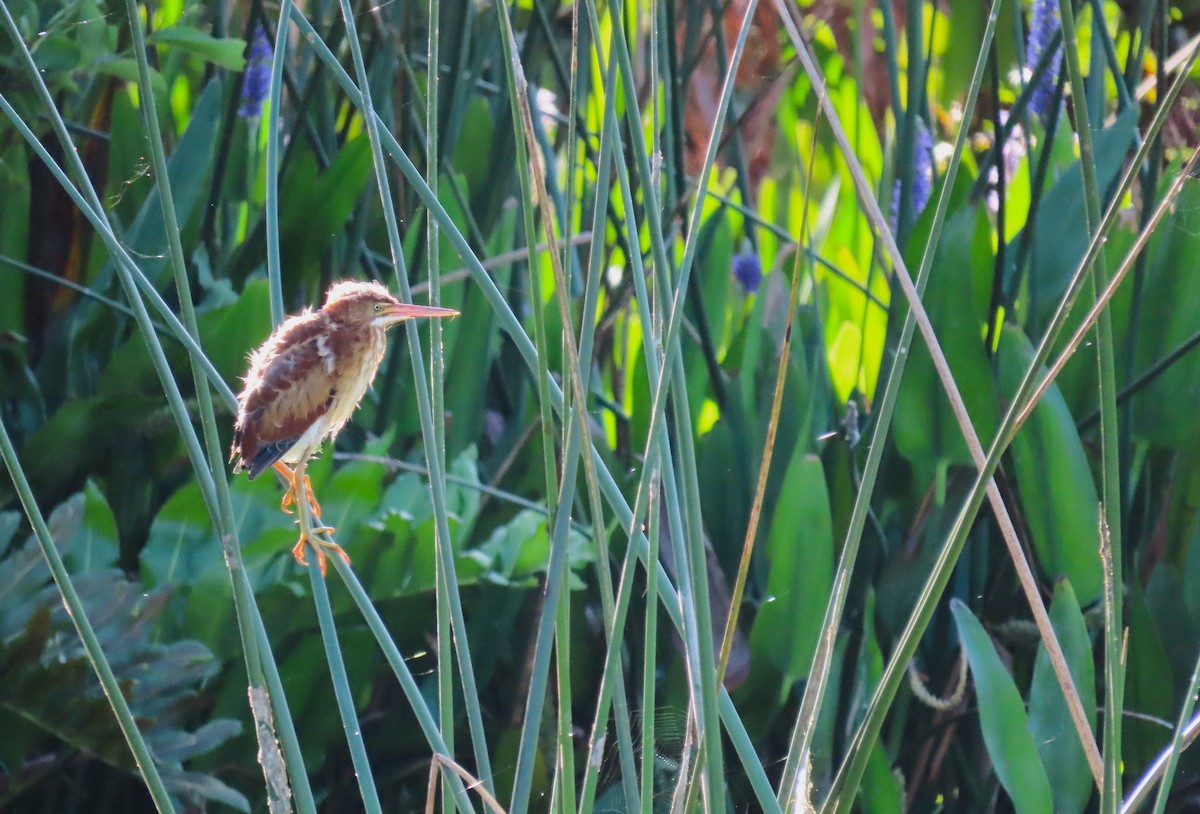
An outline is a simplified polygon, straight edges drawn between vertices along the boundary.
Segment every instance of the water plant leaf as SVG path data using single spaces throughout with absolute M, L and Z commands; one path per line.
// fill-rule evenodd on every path
M 967 606 L 955 598 L 950 606 L 970 667 L 976 694 L 979 699 L 979 717 L 985 745 L 1001 784 L 1009 795 L 1018 814 L 1048 814 L 1054 810 L 1049 780 L 1030 729 L 1024 703 L 1011 676 L 1001 660 L 989 636 Z
M 1053 577 L 1064 576 L 1069 579 L 1081 604 L 1086 605 L 1099 599 L 1102 588 L 1102 572 L 1098 542 L 1098 522 L 1099 500 L 1088 460 L 1074 420 L 1060 391 L 1053 383 L 1015 437 L 1011 446 L 1012 472 L 1035 553 L 1042 568 Z M 999 386 L 1005 398 L 1011 398 L 1033 356 L 1033 348 L 1021 330 L 1009 324 L 1002 329 L 996 364 Z
M 197 693 L 203 682 L 214 675 L 218 667 L 207 648 L 193 640 L 158 641 L 157 624 L 170 596 L 166 588 L 150 592 L 115 569 L 95 569 L 74 579 L 75 586 L 110 663 L 155 757 L 167 787 L 191 805 L 205 799 L 218 800 L 248 813 L 250 804 L 243 796 L 214 777 L 184 770 L 183 762 L 209 752 L 240 732 L 240 723 L 229 719 L 216 719 L 194 725 L 202 710 Z M 56 587 L 51 581 L 39 547 L 30 541 L 0 561 L 0 583 L 3 587 L 4 610 L 0 617 L 0 707 L 31 725 L 24 733 L 26 749 L 44 748 L 44 735 L 53 735 L 65 749 L 82 751 L 121 771 L 138 772 Z M 50 517 L 56 545 L 65 553 L 82 537 L 70 531 L 98 513 L 85 511 L 85 503 L 98 499 L 78 494 L 57 508 Z M 10 742 L 5 754 L 11 762 L 20 749 Z
M 207 33 L 188 26 L 177 25 L 151 33 L 145 38 L 148 44 L 166 45 L 196 56 L 231 71 L 240 72 L 245 68 L 244 52 L 246 47 L 246 42 L 238 38 L 216 38 Z
M 1088 764 L 1044 645 L 1039 643 L 1029 695 L 1029 725 L 1048 776 L 1055 778 L 1051 788 L 1055 813 L 1066 814 L 1083 811 L 1091 798 L 1094 784 Z M 1070 583 L 1066 579 L 1057 581 L 1049 614 L 1090 725 L 1094 730 L 1096 705 L 1095 672 L 1090 640 L 1083 615 Z
M 769 659 L 789 681 L 800 680 L 807 676 L 823 621 L 826 601 L 832 584 L 834 543 L 828 491 L 821 459 L 799 448 L 788 468 L 766 541 L 765 551 L 769 566 L 765 598 L 755 618 L 750 637 L 753 654 Z

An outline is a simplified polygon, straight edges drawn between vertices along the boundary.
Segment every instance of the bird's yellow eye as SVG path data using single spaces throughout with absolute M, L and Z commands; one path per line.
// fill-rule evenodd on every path
M 375 312 L 380 312 L 384 309 L 382 303 L 376 303 L 375 302 L 374 307 Z

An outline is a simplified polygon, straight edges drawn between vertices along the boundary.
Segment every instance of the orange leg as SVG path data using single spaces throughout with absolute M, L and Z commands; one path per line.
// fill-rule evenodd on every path
M 296 489 L 295 476 L 292 470 L 281 461 L 274 463 L 273 468 L 288 482 L 288 488 L 282 500 L 281 508 L 285 513 L 292 514 L 291 506 L 296 500 Z M 321 508 L 315 496 L 310 478 L 305 474 L 303 480 L 305 490 L 314 518 L 319 521 L 321 516 Z
M 299 508 L 300 538 L 292 553 L 298 563 L 307 567 L 306 547 L 311 544 L 317 556 L 317 562 L 323 577 L 326 573 L 326 550 L 339 555 L 347 565 L 351 561 L 343 549 L 327 536 L 335 530 L 321 524 L 319 509 L 312 491 L 311 482 L 305 472 L 306 462 L 301 462 L 294 472 L 281 463 L 276 463 L 275 468 L 288 479 L 289 487 L 283 503 L 284 511 L 294 500 Z M 301 482 L 304 488 L 298 487 Z M 313 525 L 314 519 L 318 525 Z

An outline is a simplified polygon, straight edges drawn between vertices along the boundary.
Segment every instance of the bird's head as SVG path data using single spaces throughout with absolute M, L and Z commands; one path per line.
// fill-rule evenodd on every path
M 338 321 L 349 325 L 384 329 L 413 318 L 436 318 L 459 315 L 457 311 L 451 309 L 403 303 L 398 300 L 382 285 L 376 282 L 343 281 L 334 285 L 329 291 L 323 309 Z

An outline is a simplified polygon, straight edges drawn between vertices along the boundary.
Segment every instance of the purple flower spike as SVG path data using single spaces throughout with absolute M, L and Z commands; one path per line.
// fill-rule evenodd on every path
M 922 119 L 916 118 L 914 134 L 915 138 L 913 158 L 913 180 L 910 199 L 914 221 L 925 209 L 931 196 L 933 183 L 933 138 Z M 901 191 L 901 180 L 897 178 L 894 185 L 891 213 L 891 224 L 893 231 L 897 228 Z
M 258 24 L 255 28 L 248 54 L 239 107 L 237 113 L 240 118 L 255 119 L 261 114 L 262 108 L 269 94 L 272 70 L 272 62 L 273 50 L 262 26 Z
M 917 119 L 915 133 L 913 187 L 912 194 L 914 212 L 918 215 L 925 209 L 931 197 L 933 181 L 933 137 L 921 119 Z
M 1033 0 L 1030 17 L 1026 48 L 1026 66 L 1031 71 L 1035 68 L 1052 39 L 1061 26 L 1058 4 L 1058 0 Z M 1059 74 L 1061 69 L 1062 52 L 1061 43 L 1050 58 L 1047 68 L 1034 88 L 1029 103 L 1029 112 L 1045 120 L 1051 113 Z
M 746 247 L 734 257 L 732 271 L 733 275 L 741 286 L 744 293 L 748 295 L 756 293 L 759 287 L 763 274 L 760 261 L 756 253 Z

